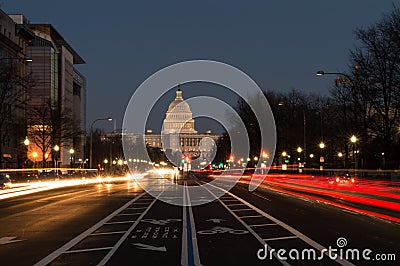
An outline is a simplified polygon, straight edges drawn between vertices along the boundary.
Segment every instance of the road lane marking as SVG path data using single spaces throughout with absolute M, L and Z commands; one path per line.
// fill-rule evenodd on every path
M 182 189 L 183 197 L 182 196 L 183 205 L 182 203 L 183 209 L 182 207 L 183 211 L 182 218 L 183 219 L 182 226 L 182 242 L 181 261 L 181 265 L 184 266 L 188 265 L 188 247 L 187 249 L 188 242 L 188 238 L 187 233 L 188 235 L 187 228 L 187 215 L 186 208 L 187 202 L 186 195 L 186 191 L 183 185 L 183 191 Z M 187 182 L 184 182 L 184 186 L 186 183 Z
M 215 218 L 211 219 L 205 220 L 208 221 L 215 223 L 219 223 L 218 224 L 222 222 L 223 221 L 227 221 L 224 219 Z
M 116 215 L 119 216 L 129 216 L 138 215 L 142 213 L 123 213 L 121 214 Z
M 127 220 L 129 221 L 122 221 L 108 222 L 104 224 L 106 225 L 121 224 L 132 223 L 136 222 L 137 221 Z
M 253 218 L 262 218 L 265 216 L 259 215 L 251 215 L 247 216 L 237 216 L 242 219 Z
M 194 221 L 189 192 L 186 181 L 184 182 L 183 191 L 183 218 L 182 241 L 182 246 L 181 265 L 186 266 L 201 265 L 198 248 L 197 242 L 197 238 Z
M 272 238 L 262 239 L 267 242 L 269 241 L 282 240 L 288 239 L 299 238 L 296 236 L 289 236 L 285 237 L 278 237 Z
M 122 234 L 126 232 L 124 231 L 116 231 L 112 232 L 108 232 L 94 233 L 90 234 L 90 236 L 106 235 L 117 234 Z
M 53 261 L 58 257 L 70 249 L 102 226 L 107 223 L 114 217 L 126 208 L 146 194 L 146 192 L 144 192 L 139 195 L 125 204 L 103 219 L 82 233 L 53 252 L 35 264 L 34 265 L 34 266 L 38 266 L 47 265 Z
M 202 265 L 200 261 L 199 252 L 198 250 L 197 237 L 194 218 L 191 204 L 188 205 L 190 206 L 187 206 L 189 213 L 190 223 L 192 239 L 193 252 L 194 260 L 194 265 L 198 265 L 198 266 Z M 190 195 L 188 187 L 186 185 L 186 189 L 188 201 L 190 204 Z
M 2 245 L 18 242 L 26 240 L 24 239 L 20 240 L 16 239 L 18 237 L 14 236 L 16 237 L 4 237 L 0 238 L 0 245 Z
M 126 239 L 129 235 L 139 223 L 141 220 L 147 213 L 152 207 L 157 200 L 157 198 L 164 192 L 162 191 L 158 196 L 154 198 L 154 199 L 149 205 L 145 211 L 140 215 L 136 221 L 126 232 L 118 241 L 114 246 L 107 254 L 97 265 L 105 265 L 110 259 L 113 255 Z
M 250 225 L 250 227 L 256 227 L 271 226 L 277 226 L 277 224 L 275 223 L 269 223 L 267 224 L 260 224 Z
M 235 212 L 246 211 L 252 211 L 252 209 L 248 208 L 244 209 L 231 209 Z
M 250 208 L 257 212 L 261 214 L 261 217 L 264 217 L 268 219 L 287 230 L 295 236 L 314 248 L 320 251 L 327 250 L 325 247 L 306 236 L 292 227 L 286 224 L 272 216 L 266 213 L 243 199 L 228 191 L 224 189 L 213 186 L 223 191 L 228 195 L 241 202 Z M 246 218 L 251 218 L 249 217 L 239 217 L 220 199 L 217 200 L 235 217 L 258 239 L 260 243 L 264 245 L 265 241 L 245 222 L 241 219 Z M 340 259 L 338 255 L 336 260 L 331 260 L 343 265 L 355 265 L 350 262 L 346 260 Z M 277 257 L 276 252 L 273 252 L 274 256 L 284 265 L 290 265 L 283 261 L 279 260 Z M 271 247 L 268 244 L 268 250 L 270 251 Z M 216 194 L 211 193 L 215 197 Z M 223 201 L 229 201 L 228 199 Z
M 154 251 L 157 251 L 166 252 L 167 250 L 165 246 L 158 247 L 145 244 L 141 243 L 133 243 L 131 244 L 137 246 L 137 248 L 142 249 Z
M 124 209 L 126 210 L 139 210 L 146 209 L 146 207 L 133 207 L 129 208 Z
M 111 247 L 102 247 L 98 248 L 94 248 L 86 249 L 73 250 L 69 250 L 63 253 L 66 254 L 74 253 L 89 252 L 103 250 L 108 250 L 113 248 Z
M 217 199 L 224 208 L 234 217 L 260 242 L 263 246 L 265 244 L 264 240 L 243 220 L 226 205 L 222 200 L 217 198 Z M 277 257 L 277 256 L 276 252 L 272 252 L 273 256 L 276 257 L 278 261 L 282 264 L 286 266 L 290 266 L 290 264 L 284 261 L 280 260 Z M 267 246 L 267 249 L 270 253 L 272 248 L 269 246 Z M 210 191 L 209 192 L 215 197 L 216 197 L 214 193 Z

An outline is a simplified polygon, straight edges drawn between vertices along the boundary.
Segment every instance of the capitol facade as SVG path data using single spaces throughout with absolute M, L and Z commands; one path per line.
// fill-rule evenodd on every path
M 125 158 L 128 162 L 132 159 L 143 158 L 147 157 L 142 152 L 141 146 L 151 150 L 157 149 L 161 150 L 171 162 L 175 164 L 183 158 L 190 158 L 190 160 L 198 159 L 196 163 L 203 165 L 212 161 L 216 152 L 216 144 L 220 136 L 211 134 L 211 130 L 200 134 L 195 128 L 195 121 L 193 118 L 193 114 L 188 103 L 184 99 L 179 85 L 175 97 L 170 104 L 166 112 L 161 131 L 161 133 L 156 133 L 151 129 L 147 129 L 145 134 L 139 134 L 115 132 L 107 134 L 104 137 L 114 141 L 121 138 L 123 133 L 124 145 Z

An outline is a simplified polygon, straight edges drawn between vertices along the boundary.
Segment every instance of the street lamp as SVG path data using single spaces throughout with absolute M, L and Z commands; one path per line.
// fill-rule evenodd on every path
M 297 152 L 299 153 L 298 161 L 299 163 L 299 167 L 303 166 L 302 165 L 301 162 L 301 154 L 303 150 L 300 146 L 297 148 Z
M 54 157 L 55 161 L 55 168 L 59 167 L 58 166 L 58 153 L 60 149 L 61 148 L 57 145 L 56 144 L 53 148 L 53 149 L 55 152 L 54 156 L 55 158 Z
M 322 141 L 319 145 L 320 149 L 324 149 L 325 147 L 325 145 Z
M 34 158 L 34 168 L 36 168 L 36 158 L 38 157 L 38 153 L 36 151 L 32 153 L 32 157 Z
M 354 174 L 355 174 L 357 166 L 355 165 L 357 164 L 356 157 L 356 151 L 355 151 L 357 140 L 358 142 L 358 138 L 354 135 L 353 134 L 350 138 L 350 142 L 352 143 L 353 150 L 353 154 Z
M 324 156 L 323 155 L 323 149 L 324 149 L 326 145 L 321 141 L 319 145 L 320 151 L 320 170 L 323 170 L 323 164 L 325 160 Z
M 73 155 L 75 151 L 72 147 L 69 151 L 70 155 L 70 166 L 72 169 L 73 159 Z
M 95 122 L 103 120 L 107 121 L 111 121 L 114 120 L 110 117 L 106 117 L 108 118 L 101 118 L 95 119 L 92 123 L 90 127 L 90 153 L 89 164 L 89 168 L 92 169 L 92 164 L 93 150 L 93 143 L 92 145 L 93 137 L 93 127 L 95 123 Z

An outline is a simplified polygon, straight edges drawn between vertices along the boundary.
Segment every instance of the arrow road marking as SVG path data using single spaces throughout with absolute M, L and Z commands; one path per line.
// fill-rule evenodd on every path
M 24 240 L 13 240 L 18 237 L 3 237 L 1 238 L 0 239 L 0 245 L 1 245 L 17 242 L 22 241 Z
M 138 247 L 136 248 L 142 249 L 156 251 L 166 252 L 167 251 L 165 246 L 157 247 L 141 243 L 131 243 L 136 246 Z
M 215 223 L 221 223 L 222 221 L 226 221 L 224 219 L 212 218 L 214 219 L 209 219 L 205 221 L 209 221 Z

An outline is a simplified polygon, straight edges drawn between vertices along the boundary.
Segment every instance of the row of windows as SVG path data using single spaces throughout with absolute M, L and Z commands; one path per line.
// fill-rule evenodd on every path
M 6 36 L 7 36 L 7 29 L 1 25 L 0 26 L 0 32 L 4 33 L 2 34 Z M 12 32 L 8 31 L 8 38 L 12 39 L 11 38 L 11 33 Z

